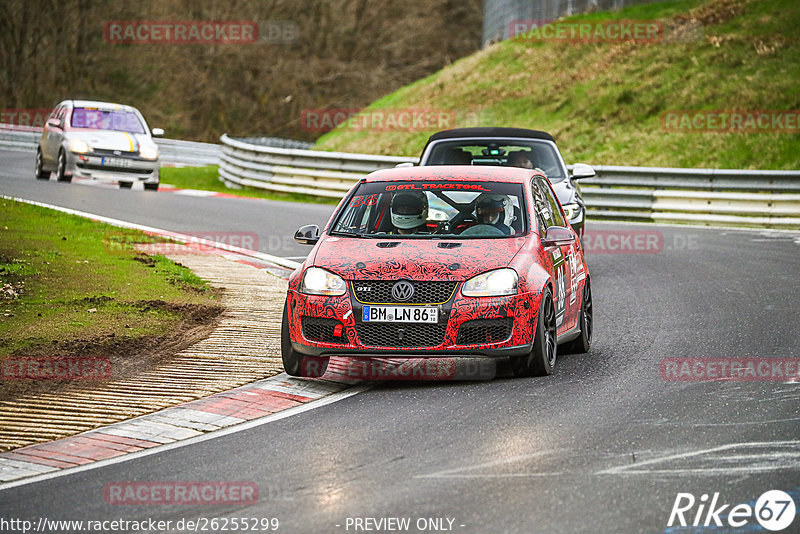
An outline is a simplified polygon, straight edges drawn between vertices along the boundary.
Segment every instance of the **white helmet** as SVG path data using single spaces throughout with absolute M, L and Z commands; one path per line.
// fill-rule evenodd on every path
M 415 228 L 426 223 L 428 216 L 428 202 L 427 197 L 423 191 L 409 191 L 407 192 L 399 192 L 394 195 L 391 205 L 391 220 L 395 227 L 399 229 L 410 229 Z
M 475 209 L 479 224 L 488 224 L 490 225 L 503 224 L 510 227 L 513 220 L 513 208 L 511 202 L 507 195 L 483 193 L 477 197 L 475 204 Z

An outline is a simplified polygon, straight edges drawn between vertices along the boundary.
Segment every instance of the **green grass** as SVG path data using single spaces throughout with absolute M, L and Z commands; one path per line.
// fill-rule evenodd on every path
M 339 200 L 323 197 L 311 197 L 300 194 L 273 192 L 247 187 L 240 189 L 228 188 L 219 178 L 217 165 L 201 167 L 162 167 L 161 172 L 161 183 L 172 185 L 184 189 L 193 189 L 219 192 L 237 196 L 262 198 L 270 200 L 298 202 L 307 202 L 311 199 L 318 203 L 329 204 L 337 204 Z
M 51 345 L 73 341 L 112 338 L 120 341 L 165 334 L 177 327 L 184 318 L 181 310 L 205 306 L 218 306 L 215 293 L 194 273 L 162 256 L 145 256 L 133 250 L 133 243 L 160 240 L 137 231 L 121 229 L 52 210 L 7 200 L 0 200 L 0 288 L 0 356 L 28 351 L 41 352 Z
M 692 19 L 703 31 L 684 41 L 668 40 L 652 43 L 582 43 L 509 40 L 491 46 L 374 102 L 368 109 L 442 109 L 455 111 L 455 126 L 499 125 L 541 129 L 554 134 L 568 163 L 581 161 L 596 164 L 713 168 L 800 169 L 800 133 L 669 132 L 662 127 L 661 117 L 665 112 L 681 110 L 800 110 L 800 39 L 796 29 L 800 24 L 800 3 L 788 0 L 682 0 L 635 6 L 616 12 L 602 12 L 572 17 L 565 22 L 619 19 L 662 20 L 667 28 Z M 412 156 L 418 155 L 430 132 L 356 131 L 340 128 L 319 138 L 315 149 Z

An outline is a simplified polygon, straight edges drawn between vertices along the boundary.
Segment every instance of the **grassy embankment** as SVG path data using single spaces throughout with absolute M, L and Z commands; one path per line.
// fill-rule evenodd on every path
M 147 341 L 156 352 L 160 343 L 168 343 L 188 320 L 195 326 L 199 323 L 213 321 L 220 311 L 216 293 L 188 269 L 162 256 L 148 256 L 135 252 L 131 242 L 153 242 L 154 238 L 137 231 L 125 230 L 47 209 L 7 200 L 0 201 L 0 358 L 11 354 L 44 356 L 101 354 L 109 357 L 121 352 L 127 357 L 136 358 L 138 346 Z
M 374 102 L 368 109 L 435 109 L 458 110 L 457 116 L 476 116 L 480 124 L 523 127 L 547 130 L 555 136 L 568 162 L 581 161 L 594 164 L 720 168 L 800 169 L 800 132 L 777 132 L 737 133 L 684 131 L 671 133 L 661 126 L 663 113 L 680 110 L 800 110 L 800 36 L 800 3 L 793 0 L 681 0 L 632 7 L 616 12 L 603 12 L 564 19 L 571 22 L 622 19 L 645 21 L 659 18 L 669 30 L 660 42 L 560 42 L 525 39 L 504 41 L 491 46 Z M 417 156 L 430 132 L 362 131 L 340 127 L 319 139 L 316 149 L 394 155 Z

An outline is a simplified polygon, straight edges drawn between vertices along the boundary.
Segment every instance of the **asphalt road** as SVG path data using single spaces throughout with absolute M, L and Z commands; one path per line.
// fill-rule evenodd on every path
M 703 494 L 707 495 L 700 521 L 705 521 L 709 502 L 718 491 L 717 505 L 755 502 L 767 489 L 789 491 L 800 508 L 800 382 L 777 380 L 677 381 L 661 373 L 664 358 L 791 358 L 798 358 L 797 277 L 800 264 L 800 234 L 590 223 L 586 228 L 602 230 L 587 256 L 593 282 L 596 336 L 589 354 L 560 356 L 555 374 L 548 378 L 520 379 L 499 378 L 488 382 L 387 383 L 335 403 L 234 434 L 100 468 L 0 491 L 0 509 L 4 518 L 98 520 L 151 518 L 176 522 L 183 518 L 279 518 L 281 532 L 414 532 L 451 530 L 464 533 L 533 532 L 750 532 L 761 527 L 752 517 L 744 528 L 667 528 L 678 493 L 691 493 L 698 502 L 683 515 L 689 524 L 695 519 Z M 32 162 L 0 152 L 0 193 L 49 202 L 169 229 L 205 229 L 210 221 L 229 229 L 289 229 L 323 216 L 331 208 L 180 196 L 36 182 L 26 169 Z M 240 506 L 118 506 L 105 503 L 104 485 L 124 481 L 243 481 L 258 484 L 260 497 L 255 504 Z M 634 253 L 600 253 L 601 245 L 609 246 L 634 231 L 654 232 L 663 246 Z M 409 529 L 378 530 L 356 518 L 410 518 Z M 447 518 L 440 530 L 430 528 L 429 518 Z M 785 532 L 800 532 L 800 516 Z M 719 517 L 725 523 L 730 506 Z
M 311 247 L 297 244 L 293 239 L 294 232 L 304 224 L 324 225 L 335 207 L 331 205 L 304 205 L 300 210 L 296 202 L 266 202 L 260 199 L 195 197 L 163 192 L 156 193 L 140 190 L 121 190 L 115 187 L 82 183 L 59 183 L 52 178 L 46 182 L 36 180 L 33 176 L 35 153 L 0 150 L 0 194 L 47 203 L 135 223 L 178 232 L 194 232 L 201 236 L 213 236 L 217 241 L 232 240 L 231 244 L 242 246 L 238 242 L 253 243 L 249 248 L 281 257 L 305 257 Z

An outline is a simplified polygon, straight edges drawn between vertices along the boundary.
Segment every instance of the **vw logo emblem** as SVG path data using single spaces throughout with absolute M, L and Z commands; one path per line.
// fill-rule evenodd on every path
M 396 301 L 404 302 L 410 300 L 414 295 L 415 290 L 413 285 L 409 282 L 404 280 L 401 280 L 393 285 L 391 293 L 393 297 Z

